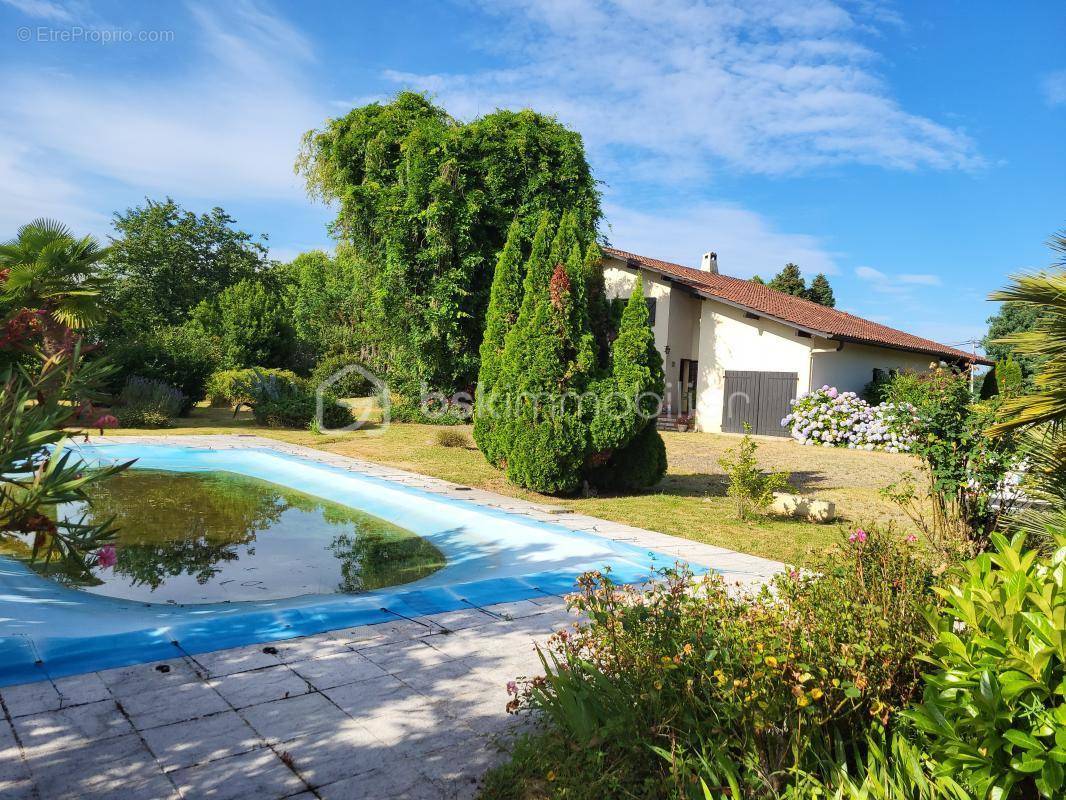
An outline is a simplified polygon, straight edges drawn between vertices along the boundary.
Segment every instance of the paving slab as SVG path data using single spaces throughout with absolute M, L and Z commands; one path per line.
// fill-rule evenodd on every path
M 194 766 L 267 746 L 265 741 L 234 711 L 226 711 L 187 721 L 150 729 L 142 733 L 143 739 L 165 771 Z

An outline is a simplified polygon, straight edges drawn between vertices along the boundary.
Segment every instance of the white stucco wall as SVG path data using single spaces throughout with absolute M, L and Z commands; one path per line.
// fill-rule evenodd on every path
M 815 389 L 825 385 L 833 386 L 840 390 L 861 393 L 866 385 L 873 379 L 873 369 L 925 371 L 931 363 L 938 361 L 935 356 L 846 342 L 838 352 L 814 352 L 810 387 L 805 388 Z M 839 343 L 816 340 L 816 347 L 836 347 Z
M 702 305 L 699 332 L 699 374 L 697 390 L 697 425 L 700 430 L 720 433 L 723 417 L 725 370 L 754 370 L 778 372 L 797 372 L 799 389 L 809 386 L 810 378 L 812 340 L 798 336 L 795 329 L 763 318 L 756 320 L 746 319 L 743 311 L 721 303 L 704 299 Z

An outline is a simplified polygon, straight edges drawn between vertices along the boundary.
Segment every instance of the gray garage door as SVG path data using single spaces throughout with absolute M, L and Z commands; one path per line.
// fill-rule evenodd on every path
M 781 419 L 789 413 L 789 401 L 796 397 L 798 374 L 793 372 L 736 371 L 727 370 L 725 374 L 725 389 L 722 430 L 726 432 L 743 433 L 745 423 L 750 424 L 752 433 L 764 435 L 787 436 L 789 431 L 781 426 Z

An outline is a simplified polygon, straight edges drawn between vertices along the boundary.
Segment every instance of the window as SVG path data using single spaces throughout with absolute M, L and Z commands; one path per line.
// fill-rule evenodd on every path
M 648 307 L 649 317 L 649 325 L 654 325 L 656 320 L 656 312 L 657 298 L 647 296 L 646 301 Z

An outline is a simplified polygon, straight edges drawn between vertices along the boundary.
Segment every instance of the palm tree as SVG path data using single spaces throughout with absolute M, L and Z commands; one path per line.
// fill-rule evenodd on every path
M 1066 230 L 1053 237 L 1049 245 L 1062 255 L 1050 270 L 1014 277 L 1012 285 L 990 296 L 991 300 L 1013 301 L 1033 307 L 1037 312 L 1037 321 L 1032 330 L 1013 334 L 995 342 L 1014 345 L 1019 353 L 1045 359 L 1033 377 L 1035 393 L 1006 399 L 1000 408 L 999 421 L 988 430 L 989 435 L 999 435 L 1011 431 L 1024 430 L 1028 441 L 1026 487 L 1031 495 L 1048 503 L 1048 510 L 1023 512 L 1014 521 L 1016 527 L 1044 539 L 1051 530 L 1066 530 Z
M 100 300 L 105 283 L 97 267 L 109 252 L 90 235 L 77 240 L 68 228 L 58 221 L 42 218 L 20 227 L 15 239 L 0 245 L 0 277 L 7 274 L 0 293 L 0 302 L 10 310 L 39 309 L 46 312 L 53 328 L 83 329 L 102 319 L 104 312 Z
M 1013 334 L 995 341 L 1015 346 L 1019 353 L 1047 359 L 1034 377 L 1035 393 L 1005 401 L 1002 407 L 1001 420 L 989 430 L 992 435 L 1045 423 L 1062 424 L 1066 419 L 1066 230 L 1052 238 L 1050 246 L 1063 255 L 1050 271 L 1014 276 L 1012 285 L 990 296 L 991 300 L 1012 301 L 1035 307 L 1039 314 L 1033 330 Z

